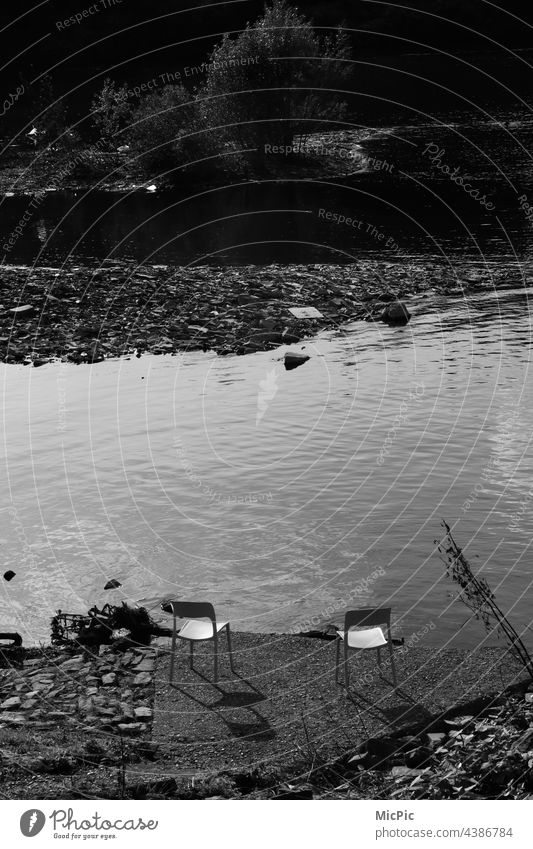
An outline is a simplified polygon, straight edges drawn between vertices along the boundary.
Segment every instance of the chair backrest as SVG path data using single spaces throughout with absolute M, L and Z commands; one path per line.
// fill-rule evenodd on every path
M 176 601 L 169 601 L 168 604 L 171 607 L 174 617 L 181 618 L 189 618 L 193 619 L 206 618 L 210 619 L 215 626 L 216 618 L 214 607 L 211 603 Z
M 387 628 L 387 635 L 390 635 L 391 608 L 365 608 L 363 609 L 346 611 L 345 618 L 344 630 L 347 631 L 352 627 L 357 626 L 377 626 L 385 624 Z

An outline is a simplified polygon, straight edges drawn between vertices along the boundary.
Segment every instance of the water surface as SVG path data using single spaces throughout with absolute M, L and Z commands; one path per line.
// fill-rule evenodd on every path
M 474 645 L 483 635 L 479 626 L 460 629 L 467 616 L 465 608 L 454 603 L 433 543 L 444 517 L 454 526 L 457 538 L 520 626 L 530 623 L 530 611 L 533 457 L 530 443 L 533 395 L 529 363 L 531 339 L 530 290 L 475 295 L 468 298 L 412 300 L 413 322 L 402 330 L 360 322 L 305 343 L 311 359 L 298 370 L 286 372 L 280 359 L 285 349 L 240 357 L 218 357 L 198 352 L 178 357 L 144 357 L 77 367 L 56 362 L 38 369 L 1 365 L 4 482 L 0 528 L 2 567 L 18 573 L 10 583 L 3 581 L 0 614 L 3 628 L 15 627 L 31 642 L 48 637 L 48 619 L 56 608 L 82 612 L 95 602 L 156 598 L 169 593 L 186 598 L 209 599 L 242 630 L 278 631 L 331 621 L 349 597 L 359 605 L 392 604 L 399 633 L 406 635 L 434 621 L 430 639 L 439 642 L 457 635 L 463 645 Z M 112 577 L 122 581 L 122 590 L 104 593 L 102 586 Z

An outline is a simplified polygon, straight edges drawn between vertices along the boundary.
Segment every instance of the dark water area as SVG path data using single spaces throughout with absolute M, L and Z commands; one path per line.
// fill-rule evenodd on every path
M 102 191 L 52 192 L 40 202 L 20 236 L 5 254 L 5 263 L 56 264 L 71 259 L 86 261 L 108 257 L 155 263 L 183 264 L 213 262 L 217 264 L 351 262 L 362 256 L 397 257 L 504 257 L 514 261 L 528 260 L 531 228 L 522 199 L 532 197 L 533 168 L 530 152 L 533 140 L 533 117 L 526 110 L 512 111 L 495 108 L 475 113 L 444 113 L 430 119 L 413 114 L 412 123 L 366 128 L 359 125 L 345 133 L 344 143 L 363 158 L 348 164 L 349 176 L 316 179 L 244 180 L 236 177 L 225 185 L 196 187 L 189 183 L 170 191 L 106 192 Z M 4 197 L 0 202 L 1 234 L 4 246 L 31 203 L 31 196 Z

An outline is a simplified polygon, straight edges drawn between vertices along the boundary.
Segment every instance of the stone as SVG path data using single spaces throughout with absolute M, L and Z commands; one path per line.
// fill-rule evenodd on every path
M 143 658 L 134 668 L 134 673 L 145 672 L 152 672 L 155 667 L 155 660 L 148 658 Z
M 58 668 L 62 671 L 75 670 L 79 669 L 83 663 L 83 659 L 80 657 L 75 657 L 65 661 L 60 664 Z
M 142 723 L 119 723 L 117 727 L 122 733 L 134 735 L 140 733 L 144 728 Z
M 4 714 L 1 718 L 2 722 L 5 722 L 9 724 L 21 725 L 26 723 L 26 717 L 23 713 L 19 712 L 11 712 Z
M 284 364 L 286 370 L 292 370 L 302 365 L 311 358 L 307 355 L 302 354 L 294 352 L 286 352 L 284 358 Z
M 147 672 L 141 672 L 135 676 L 133 682 L 133 686 L 144 686 L 149 685 L 152 681 L 152 676 Z
M 417 769 L 412 769 L 408 767 L 404 766 L 393 766 L 391 773 L 393 778 L 414 777 L 423 774 L 423 770 Z
M 446 737 L 446 733 L 442 732 L 433 732 L 427 734 L 428 742 L 432 745 L 439 745 Z
M 405 325 L 409 322 L 411 315 L 405 305 L 401 301 L 397 301 L 390 304 L 383 310 L 381 318 L 383 322 L 392 325 L 399 325 L 397 326 Z
M 134 709 L 135 716 L 137 719 L 148 720 L 152 720 L 152 712 L 150 708 L 144 707 L 139 707 Z
M 96 709 L 97 714 L 101 716 L 107 717 L 111 717 L 115 715 L 115 711 L 113 708 L 107 707 L 102 707 L 98 706 Z
M 15 710 L 21 706 L 21 701 L 20 697 L 16 696 L 6 699 L 0 706 L 0 710 L 7 711 L 11 711 Z
M 22 317 L 31 316 L 33 313 L 35 308 L 31 305 L 27 304 L 18 307 L 12 308 L 8 311 L 11 313 Z
M 120 704 L 120 709 L 123 716 L 130 719 L 135 719 L 135 714 L 133 708 L 127 703 L 122 701 Z

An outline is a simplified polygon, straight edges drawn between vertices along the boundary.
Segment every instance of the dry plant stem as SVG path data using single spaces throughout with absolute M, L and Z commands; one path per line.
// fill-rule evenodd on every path
M 494 626 L 502 632 L 509 643 L 512 650 L 529 675 L 533 678 L 533 660 L 530 654 L 518 633 L 498 604 L 486 580 L 475 575 L 461 548 L 457 544 L 446 521 L 442 519 L 442 524 L 446 532 L 442 540 L 435 540 L 439 556 L 445 565 L 448 577 L 460 586 L 459 598 L 473 613 L 476 618 L 482 620 L 487 630 L 492 630 Z

